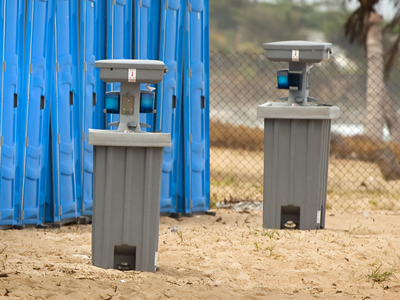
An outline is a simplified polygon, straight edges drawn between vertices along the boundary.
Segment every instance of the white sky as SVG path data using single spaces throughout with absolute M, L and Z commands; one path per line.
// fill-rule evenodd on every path
M 395 14 L 394 3 L 393 1 L 387 0 L 380 0 L 379 4 L 376 7 L 378 12 L 383 15 L 384 18 L 389 20 L 393 18 Z M 359 5 L 359 4 L 357 0 L 351 0 L 349 1 L 348 2 L 348 7 L 351 11 L 352 10 L 356 9 Z M 308 3 L 323 2 L 320 0 L 304 0 Z M 257 0 L 260 2 L 275 2 L 275 0 Z M 336 0 L 341 3 L 342 0 Z M 296 0 L 299 2 L 302 0 Z

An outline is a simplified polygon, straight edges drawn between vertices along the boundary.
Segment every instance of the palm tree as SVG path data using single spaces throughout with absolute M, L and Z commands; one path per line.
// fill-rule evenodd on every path
M 388 127 L 391 140 L 400 144 L 400 122 L 393 105 L 393 101 L 387 91 L 384 79 L 389 73 L 390 68 L 398 51 L 398 47 L 400 42 L 400 32 L 386 53 L 383 52 L 382 33 L 382 16 L 377 13 L 375 6 L 381 0 L 357 0 L 360 5 L 349 17 L 345 25 L 345 35 L 349 38 L 350 42 L 356 42 L 364 46 L 366 52 L 368 68 L 367 75 L 367 89 L 366 93 L 367 107 L 367 113 L 364 126 L 364 135 L 373 140 L 382 139 L 382 131 L 385 124 Z M 394 18 L 385 28 L 385 30 L 394 30 L 400 26 L 400 4 L 398 0 L 392 0 L 396 7 L 397 12 Z

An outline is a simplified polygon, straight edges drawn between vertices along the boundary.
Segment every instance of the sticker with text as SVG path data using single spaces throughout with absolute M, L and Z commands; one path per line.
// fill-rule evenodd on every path
M 292 50 L 292 61 L 299 61 L 299 50 Z
M 136 82 L 136 69 L 129 69 L 128 72 L 128 82 Z

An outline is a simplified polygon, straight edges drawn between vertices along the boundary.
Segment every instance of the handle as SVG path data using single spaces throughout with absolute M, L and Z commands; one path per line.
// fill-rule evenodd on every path
M 42 95 L 40 97 L 40 110 L 43 110 L 45 106 L 45 97 L 46 96 Z
M 16 93 L 14 93 L 14 108 L 17 108 L 18 104 L 18 94 Z
M 201 109 L 204 109 L 205 107 L 205 96 L 202 95 L 201 98 Z
M 74 95 L 73 91 L 70 91 L 69 94 L 69 101 L 71 107 L 74 103 Z
M 175 107 L 176 109 L 177 99 L 176 95 L 172 95 L 172 106 L 173 110 Z

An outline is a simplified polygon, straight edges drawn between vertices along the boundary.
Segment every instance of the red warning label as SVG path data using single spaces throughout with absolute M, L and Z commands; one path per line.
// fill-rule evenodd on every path
M 292 61 L 299 61 L 299 50 L 292 50 Z
M 136 82 L 136 69 L 129 69 L 128 72 L 128 82 Z

